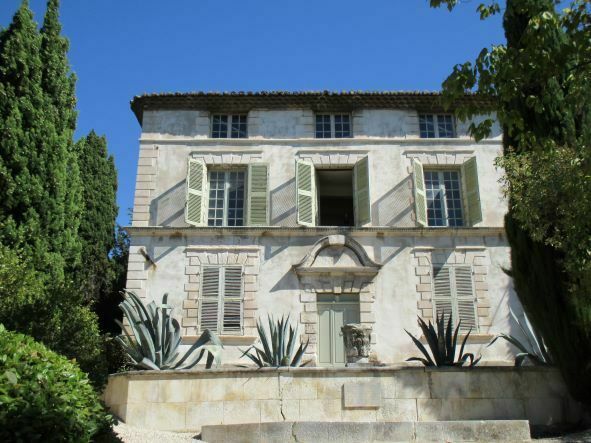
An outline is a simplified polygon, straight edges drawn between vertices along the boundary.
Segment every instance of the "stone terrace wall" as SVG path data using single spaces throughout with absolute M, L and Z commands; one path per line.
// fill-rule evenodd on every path
M 363 368 L 229 369 L 186 371 L 140 371 L 111 375 L 104 396 L 105 402 L 117 416 L 130 425 L 153 429 L 179 431 L 199 431 L 202 425 L 233 424 L 290 421 L 404 422 L 420 421 L 528 419 L 535 426 L 577 421 L 579 408 L 569 397 L 562 379 L 556 370 L 539 368 L 481 367 L 470 369 L 430 369 L 414 367 L 389 368 Z

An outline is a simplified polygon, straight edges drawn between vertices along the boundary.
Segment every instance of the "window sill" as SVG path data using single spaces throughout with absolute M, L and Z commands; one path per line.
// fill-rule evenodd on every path
M 470 344 L 488 344 L 495 336 L 495 334 L 483 333 L 470 333 L 467 343 Z M 460 333 L 458 336 L 458 346 L 460 346 L 466 334 Z M 419 338 L 419 341 L 424 344 L 427 344 L 427 338 L 422 334 Z
M 223 345 L 236 345 L 241 346 L 250 345 L 254 343 L 258 338 L 258 336 L 231 335 L 221 335 L 217 337 L 219 337 Z M 182 339 L 181 344 L 186 345 L 191 345 L 195 343 L 200 336 L 183 336 Z

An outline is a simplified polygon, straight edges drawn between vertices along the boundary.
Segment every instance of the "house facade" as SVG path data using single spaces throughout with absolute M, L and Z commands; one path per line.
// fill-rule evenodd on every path
M 257 339 L 256 320 L 289 315 L 293 324 L 299 325 L 301 340 L 310 342 L 304 359 L 318 366 L 344 366 L 345 358 L 341 327 L 352 322 L 372 328 L 370 361 L 376 364 L 400 363 L 418 352 L 404 330 L 420 336 L 416 316 L 432 321 L 439 312 L 461 322 L 463 332 L 470 330 L 469 351 L 483 354 L 483 365 L 514 361 L 512 351 L 503 343 L 486 346 L 498 332 L 514 333 L 508 310 L 522 312 L 505 269 L 510 266 L 509 249 L 502 225 L 506 207 L 494 162 L 502 149 L 500 128 L 495 124 L 490 138 L 477 143 L 467 135 L 470 122 L 460 122 L 442 108 L 439 93 L 394 93 L 262 92 L 258 93 L 202 93 L 145 95 L 133 98 L 132 108 L 142 128 L 132 226 L 127 288 L 143 298 L 160 302 L 164 293 L 182 327 L 183 343 L 190 346 L 205 328 L 214 331 L 223 339 L 225 364 L 249 364 L 240 354 Z M 476 95 L 462 98 L 482 107 L 484 119 L 489 103 Z

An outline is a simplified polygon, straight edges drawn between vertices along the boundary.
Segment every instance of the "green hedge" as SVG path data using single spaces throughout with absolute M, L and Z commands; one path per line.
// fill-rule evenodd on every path
M 112 423 L 112 417 L 106 413 L 88 379 L 75 363 L 51 351 L 28 336 L 8 331 L 0 324 L 0 441 L 30 442 L 35 441 L 90 442 L 93 436 L 108 430 Z

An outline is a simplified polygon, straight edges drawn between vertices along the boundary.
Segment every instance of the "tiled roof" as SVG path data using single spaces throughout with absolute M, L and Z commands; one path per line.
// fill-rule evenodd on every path
M 134 97 L 131 102 L 131 107 L 141 125 L 144 109 L 195 109 L 216 112 L 247 112 L 252 109 L 259 108 L 307 108 L 316 111 L 351 111 L 362 108 L 387 109 L 410 109 L 435 112 L 444 110 L 441 101 L 441 93 L 425 91 L 345 91 L 341 92 L 321 91 L 266 91 L 250 92 L 199 92 L 146 94 Z M 489 97 L 473 94 L 466 94 L 459 102 L 468 102 L 484 109 L 491 109 L 493 102 Z

